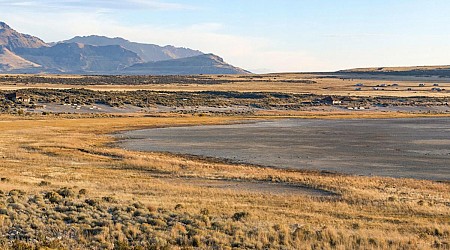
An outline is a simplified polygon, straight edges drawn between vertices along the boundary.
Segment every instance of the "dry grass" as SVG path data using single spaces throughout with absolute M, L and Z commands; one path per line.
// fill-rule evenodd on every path
M 289 171 L 213 162 L 157 153 L 132 152 L 107 146 L 114 140 L 108 134 L 127 129 L 195 124 L 214 124 L 231 122 L 246 118 L 202 117 L 171 117 L 161 118 L 137 117 L 61 119 L 57 118 L 34 118 L 26 120 L 18 117 L 1 116 L 0 128 L 0 188 L 4 193 L 0 198 L 1 233 L 0 242 L 4 248 L 30 247 L 34 246 L 60 248 L 105 248 L 128 249 L 132 247 L 178 248 L 193 247 L 220 249 L 236 248 L 275 249 L 416 249 L 435 248 L 448 249 L 450 245 L 450 184 L 419 180 L 329 175 L 312 172 Z M 313 197 L 296 194 L 263 193 L 252 190 L 234 190 L 191 184 L 216 179 L 295 184 L 334 192 L 335 196 Z M 54 199 L 48 193 L 61 191 L 64 186 L 76 193 L 87 189 L 87 195 L 71 195 Z M 48 230 L 32 228 L 30 221 L 38 225 L 44 224 Z M 45 217 L 38 209 L 46 208 L 49 214 Z M 13 238 L 8 232 L 12 230 L 18 231 Z M 85 218 L 75 220 L 72 216 Z M 10 193 L 14 189 L 23 191 Z M 67 237 L 69 231 L 74 233 Z
M 287 73 L 283 74 L 253 75 L 241 76 L 229 75 L 231 76 L 207 76 L 213 79 L 233 81 L 229 83 L 217 84 L 182 84 L 178 83 L 168 84 L 126 85 L 74 85 L 52 84 L 22 84 L 0 83 L 0 90 L 12 90 L 32 88 L 69 89 L 72 88 L 84 88 L 92 90 L 113 91 L 130 91 L 141 90 L 164 91 L 228 91 L 251 92 L 268 92 L 291 93 L 303 94 L 308 93 L 322 95 L 355 96 L 366 96 L 370 97 L 379 96 L 410 97 L 414 96 L 435 97 L 448 97 L 450 88 L 450 80 L 446 78 L 406 77 L 393 77 L 383 78 L 383 76 L 374 77 L 373 79 L 360 79 L 354 75 L 355 79 L 325 78 L 319 75 Z M 441 92 L 435 92 L 431 91 L 432 85 L 436 82 L 440 83 L 440 87 L 448 90 Z M 395 87 L 391 86 L 378 88 L 381 90 L 373 90 L 372 88 L 382 84 L 392 84 L 394 83 L 399 85 Z M 355 90 L 357 82 L 364 84 L 360 91 Z M 310 80 L 317 83 L 298 83 L 294 81 Z M 419 83 L 427 83 L 427 87 L 418 87 Z M 79 78 L 81 76 L 64 76 L 67 77 L 75 77 Z M 407 88 L 412 88 L 412 91 L 408 91 Z M 53 76 L 46 76 L 50 78 Z

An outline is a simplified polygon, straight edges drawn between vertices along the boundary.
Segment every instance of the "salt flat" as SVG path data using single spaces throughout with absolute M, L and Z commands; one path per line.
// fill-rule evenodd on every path
M 167 152 L 212 157 L 234 161 L 272 167 L 326 171 L 358 175 L 370 175 L 437 180 L 450 180 L 450 118 L 416 118 L 412 119 L 366 119 L 344 120 L 294 119 L 261 122 L 245 124 L 147 129 L 127 132 L 120 135 L 120 146 L 132 150 Z

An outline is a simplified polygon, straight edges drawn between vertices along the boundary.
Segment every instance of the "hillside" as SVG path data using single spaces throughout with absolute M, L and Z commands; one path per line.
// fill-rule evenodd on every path
M 134 52 L 146 62 L 167 60 L 183 58 L 195 56 L 199 55 L 204 54 L 203 52 L 186 48 L 182 48 L 176 47 L 169 45 L 163 47 L 158 45 L 152 44 L 147 44 L 132 42 L 122 38 L 110 38 L 103 36 L 90 35 L 92 36 L 78 36 L 73 38 L 69 40 L 63 41 L 63 43 L 80 43 L 99 46 L 116 45 L 122 46 L 124 48 L 133 52 Z
M 19 33 L 3 22 L 0 22 L 0 46 L 3 46 L 9 50 L 14 52 L 18 48 L 33 48 L 48 47 L 48 45 L 42 40 L 36 37 L 30 35 Z
M 28 60 L 39 64 L 52 71 L 56 70 L 63 73 L 116 73 L 126 67 L 142 61 L 136 54 L 119 46 L 96 46 L 73 43 L 66 43 L 62 44 L 58 44 L 52 47 L 46 47 L 30 49 L 18 49 L 17 53 L 24 58 Z
M 40 68 L 40 65 L 37 64 L 27 60 L 13 53 L 5 47 L 1 46 L 0 47 L 0 71 L 10 71 L 28 69 L 30 69 L 28 70 Z
M 379 74 L 388 75 L 411 76 L 435 76 L 450 77 L 450 65 L 443 65 L 441 66 L 419 66 L 397 67 L 383 67 L 363 68 L 359 68 L 343 70 L 336 72 L 339 73 L 343 73 L 364 74 Z
M 127 74 L 144 74 L 167 75 L 181 75 L 204 74 L 247 74 L 251 72 L 238 68 L 227 63 L 221 58 L 212 54 L 205 54 L 197 56 L 179 59 L 145 63 L 137 64 L 127 68 L 123 71 Z
M 157 45 L 131 42 L 122 38 L 111 38 L 99 36 L 78 37 L 62 42 L 48 44 L 36 37 L 17 32 L 5 23 L 0 22 L 0 45 L 2 49 L 0 56 L 0 73 L 46 73 L 69 74 L 92 74 L 115 75 L 125 74 L 156 75 L 216 74 L 244 74 L 249 72 L 223 62 L 223 58 L 213 55 L 204 55 L 201 51 L 171 46 L 162 47 Z

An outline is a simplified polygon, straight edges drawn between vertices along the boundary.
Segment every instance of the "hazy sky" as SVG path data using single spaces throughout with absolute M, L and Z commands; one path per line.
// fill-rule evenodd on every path
M 322 71 L 371 66 L 444 65 L 450 64 L 450 1 L 446 0 L 202 0 L 167 0 L 132 0 L 116 1 L 94 0 L 0 0 L 0 19 L 19 31 L 37 36 L 48 42 L 63 40 L 78 35 L 89 35 L 93 34 L 125 38 L 133 41 L 163 45 L 169 44 L 196 49 L 220 55 L 229 63 L 257 72 L 278 71 Z

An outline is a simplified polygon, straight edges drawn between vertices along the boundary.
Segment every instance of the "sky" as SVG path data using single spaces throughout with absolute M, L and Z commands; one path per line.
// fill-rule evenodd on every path
M 256 73 L 328 71 L 361 67 L 440 65 L 450 65 L 450 1 L 446 0 L 202 0 L 129 0 L 117 1 L 95 0 L 0 0 L 0 20 L 5 22 L 18 31 L 40 37 L 47 42 L 66 40 L 78 35 L 102 35 L 110 37 L 121 37 L 137 42 L 186 47 L 220 55 L 227 62 Z

